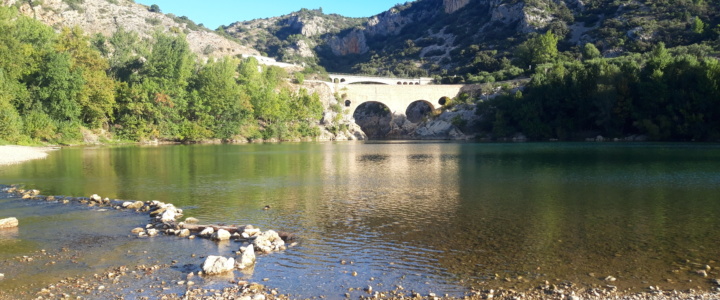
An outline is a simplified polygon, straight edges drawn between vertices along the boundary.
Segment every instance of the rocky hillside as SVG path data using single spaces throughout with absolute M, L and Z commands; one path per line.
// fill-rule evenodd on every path
M 141 37 L 150 37 L 154 31 L 177 33 L 185 33 L 192 51 L 201 56 L 208 56 L 219 57 L 228 55 L 232 56 L 241 54 L 256 55 L 260 53 L 249 47 L 243 46 L 236 42 L 193 22 L 186 17 L 178 17 L 171 14 L 165 14 L 129 0 L 1 0 L 4 6 L 16 6 L 24 14 L 30 16 L 56 28 L 78 26 L 90 35 L 98 33 L 109 36 L 122 27 L 127 31 L 138 32 Z
M 325 15 L 321 9 L 315 10 L 304 9 L 284 16 L 234 23 L 220 28 L 221 33 L 230 35 L 245 45 L 249 45 L 267 55 L 282 61 L 296 63 L 305 63 L 313 66 L 318 64 L 317 54 L 315 49 L 325 43 L 326 37 L 339 35 L 344 30 L 355 27 L 367 22 L 367 18 L 349 18 L 335 14 Z
M 349 19 L 325 15 L 318 11 L 300 12 L 282 17 L 234 24 L 225 29 L 228 33 L 243 39 L 253 36 L 262 38 L 249 39 L 249 43 L 273 56 L 289 61 L 315 61 L 329 71 L 404 76 L 455 75 L 477 74 L 511 69 L 511 64 L 524 69 L 528 67 L 518 56 L 516 48 L 526 40 L 549 31 L 559 38 L 558 47 L 564 55 L 579 57 L 585 44 L 590 42 L 606 57 L 646 51 L 659 42 L 664 42 L 668 47 L 689 46 L 712 52 L 718 48 L 717 42 L 719 17 L 717 3 L 710 1 L 644 1 L 575 0 L 418 0 L 397 5 L 385 12 L 367 19 Z M 508 70 L 509 74 L 494 74 L 503 77 L 511 77 L 518 72 Z

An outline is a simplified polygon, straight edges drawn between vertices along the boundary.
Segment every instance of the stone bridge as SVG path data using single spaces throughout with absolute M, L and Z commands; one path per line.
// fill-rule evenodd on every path
M 433 78 L 427 78 L 423 77 L 419 78 L 403 78 L 385 77 L 363 76 L 354 75 L 346 74 L 328 74 L 330 78 L 332 83 L 343 85 L 358 83 L 384 84 L 387 85 L 427 85 L 433 83 Z
M 407 115 L 407 110 L 412 103 L 419 101 L 427 103 L 432 109 L 436 109 L 440 107 L 440 98 L 445 97 L 454 98 L 466 85 L 420 85 L 406 86 L 375 84 L 361 84 L 359 85 L 348 85 L 336 86 L 336 92 L 340 95 L 344 102 L 344 108 L 348 110 L 349 114 L 353 115 L 358 106 L 367 102 L 378 102 L 387 106 L 392 113 L 397 114 Z

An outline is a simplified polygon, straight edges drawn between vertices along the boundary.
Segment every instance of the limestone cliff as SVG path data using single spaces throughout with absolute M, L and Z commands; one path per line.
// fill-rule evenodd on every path
M 342 37 L 334 36 L 327 42 L 329 46 L 335 55 L 342 56 L 350 54 L 362 54 L 366 53 L 369 49 L 366 42 L 366 37 L 364 32 L 356 29 L 352 31 L 346 35 Z
M 78 26 L 90 35 L 98 33 L 107 36 L 111 35 L 121 27 L 128 31 L 135 31 L 142 37 L 150 37 L 157 29 L 167 33 L 181 33 L 185 34 L 189 43 L 191 50 L 200 56 L 208 56 L 219 57 L 228 55 L 232 56 L 241 54 L 254 55 L 260 54 L 256 50 L 239 44 L 193 23 L 186 18 L 172 16 L 149 11 L 148 7 L 126 0 L 109 1 L 105 0 L 84 0 L 82 5 L 69 5 L 67 1 L 59 0 L 27 1 L 12 0 L 2 0 L 2 5 L 8 6 L 13 5 L 18 6 L 21 12 L 55 28 Z
M 471 0 L 444 0 L 443 2 L 445 13 L 450 14 L 451 14 L 455 12 L 467 5 L 470 1 Z

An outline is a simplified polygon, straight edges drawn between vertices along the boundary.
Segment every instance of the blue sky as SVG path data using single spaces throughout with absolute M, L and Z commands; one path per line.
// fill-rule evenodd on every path
M 203 1 L 183 0 L 136 0 L 137 3 L 148 5 L 157 4 L 161 9 L 163 13 L 172 13 L 178 16 L 186 16 L 195 22 L 204 24 L 208 28 L 213 30 L 222 25 L 228 25 L 234 22 L 261 18 L 265 18 L 283 15 L 302 9 L 300 8 L 316 9 L 321 7 L 326 14 L 335 13 L 350 17 L 369 17 L 385 11 L 399 3 L 405 3 L 405 0 L 305 0 L 253 0 L 207 0 Z

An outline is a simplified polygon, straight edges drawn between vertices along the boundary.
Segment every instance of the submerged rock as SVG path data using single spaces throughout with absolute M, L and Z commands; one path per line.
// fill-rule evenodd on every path
M 19 222 L 17 218 L 12 217 L 10 218 L 0 219 L 0 229 L 5 228 L 14 228 L 19 226 Z
M 235 260 L 232 258 L 227 258 L 219 256 L 208 256 L 202 266 L 203 272 L 209 275 L 213 275 L 225 273 L 234 270 L 235 264 Z

